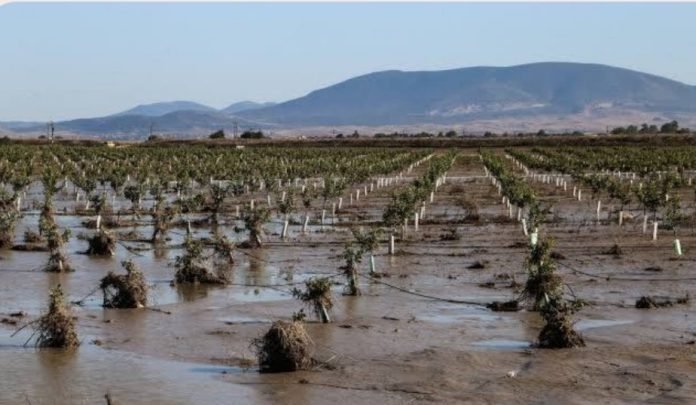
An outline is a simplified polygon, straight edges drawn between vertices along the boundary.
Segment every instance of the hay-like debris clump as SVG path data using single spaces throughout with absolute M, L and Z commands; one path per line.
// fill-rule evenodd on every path
M 275 321 L 265 335 L 252 341 L 252 345 L 256 352 L 261 372 L 285 372 L 301 370 L 306 370 L 312 367 L 313 363 L 312 355 L 313 343 L 310 337 L 306 331 L 302 322 L 298 321 L 289 322 L 285 321 Z

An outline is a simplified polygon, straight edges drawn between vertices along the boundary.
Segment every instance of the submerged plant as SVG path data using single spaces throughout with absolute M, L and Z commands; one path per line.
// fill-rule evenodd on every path
M 229 280 L 229 276 L 223 268 L 215 273 L 210 270 L 203 257 L 203 244 L 200 240 L 195 240 L 188 235 L 185 241 L 185 250 L 183 255 L 177 257 L 175 263 L 176 270 L 175 279 L 176 283 L 226 284 Z
M 66 257 L 63 252 L 62 248 L 64 244 L 70 238 L 70 231 L 67 229 L 61 234 L 54 222 L 51 226 L 44 230 L 50 256 L 47 264 L 44 269 L 46 272 L 68 272 L 73 270 L 70 266 Z
M 20 217 L 20 212 L 16 209 L 14 201 L 15 201 L 17 197 L 8 195 L 4 190 L 0 190 L 0 248 L 1 248 L 11 245 L 14 237 L 16 225 Z
M 213 240 L 214 250 L 214 254 L 216 261 L 216 266 L 228 266 L 234 264 L 234 259 L 233 255 L 234 249 L 234 244 L 224 235 L 215 235 Z
M 143 274 L 132 261 L 123 261 L 122 266 L 126 269 L 126 274 L 117 274 L 110 272 L 101 280 L 99 288 L 103 291 L 103 306 L 107 308 L 139 308 L 147 305 L 147 296 L 148 288 Z
M 164 206 L 164 199 L 158 199 L 152 214 L 153 220 L 153 233 L 151 239 L 152 244 L 159 243 L 165 240 L 167 230 L 168 230 L 171 222 L 175 216 L 175 212 L 173 208 L 169 206 Z
M 349 242 L 346 246 L 341 256 L 345 260 L 345 264 L 341 267 L 344 271 L 347 280 L 346 295 L 357 296 L 362 294 L 359 288 L 357 268 L 357 264 L 361 262 L 363 253 L 363 250 L 359 247 L 354 246 L 352 242 Z
M 258 207 L 254 208 L 249 208 L 245 209 L 242 215 L 242 218 L 245 225 L 245 229 L 249 232 L 248 240 L 241 244 L 241 247 L 246 248 L 258 248 L 262 246 L 261 235 L 263 231 L 262 227 L 265 222 L 267 222 L 270 216 L 270 211 L 265 208 Z
M 552 239 L 540 238 L 537 243 L 531 246 L 530 254 L 526 261 L 528 276 L 522 295 L 524 299 L 533 300 L 533 309 L 540 312 L 546 324 L 539 334 L 538 347 L 543 348 L 568 348 L 584 346 L 584 339 L 573 329 L 571 316 L 575 308 L 567 303 L 563 296 L 563 286 L 561 277 L 556 272 L 556 267 L 552 257 Z
M 59 348 L 73 348 L 79 346 L 79 342 L 74 319 L 69 307 L 65 304 L 65 298 L 60 284 L 50 291 L 48 311 L 38 319 L 35 333 L 39 333 L 36 342 L 36 346 L 40 347 Z
M 522 296 L 526 300 L 533 300 L 533 310 L 540 310 L 547 302 L 558 300 L 562 295 L 562 283 L 561 278 L 555 273 L 556 266 L 551 256 L 551 252 L 553 243 L 551 239 L 544 239 L 540 238 L 536 244 L 531 246 L 530 253 L 525 264 L 527 270 L 528 276 Z
M 91 255 L 102 256 L 112 256 L 115 254 L 115 250 L 116 240 L 113 234 L 104 230 L 105 229 L 100 229 L 88 240 L 89 246 L 87 254 Z
M 585 343 L 583 337 L 574 330 L 571 317 L 572 311 L 564 302 L 550 302 L 549 305 L 544 306 L 541 312 L 546 323 L 539 335 L 538 342 L 538 347 L 543 348 L 550 348 L 554 349 L 567 348 L 584 347 Z
M 331 295 L 331 284 L 329 278 L 311 278 L 305 282 L 305 290 L 303 291 L 296 288 L 292 291 L 293 296 L 303 302 L 316 316 L 323 323 L 327 323 L 331 322 L 329 312 L 333 306 L 333 303 Z

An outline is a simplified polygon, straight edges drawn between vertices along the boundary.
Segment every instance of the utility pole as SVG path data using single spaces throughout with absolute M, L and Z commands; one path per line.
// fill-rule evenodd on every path
M 47 138 L 49 139 L 49 143 L 52 144 L 54 141 L 54 130 L 55 130 L 53 121 L 50 121 L 47 125 Z
M 233 139 L 236 139 L 238 134 L 238 122 L 235 120 L 233 124 Z

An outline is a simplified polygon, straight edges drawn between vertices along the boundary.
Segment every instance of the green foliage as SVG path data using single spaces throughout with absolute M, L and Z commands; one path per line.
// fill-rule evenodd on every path
M 278 211 L 282 214 L 286 216 L 290 214 L 294 211 L 295 205 L 295 197 L 293 189 L 287 191 L 284 200 L 278 199 Z
M 635 192 L 637 199 L 646 210 L 655 214 L 659 208 L 664 204 L 664 195 L 660 186 L 656 181 L 648 181 L 640 188 L 635 190 Z
M 522 178 L 514 174 L 510 168 L 508 163 L 502 158 L 489 152 L 481 152 L 481 156 L 484 164 L 495 178 L 500 182 L 502 193 L 507 197 L 511 204 L 521 208 L 533 203 L 536 199 L 535 193 L 526 181 Z
M 230 194 L 230 187 L 221 183 L 211 183 L 209 187 L 211 202 L 211 209 L 213 213 L 212 218 L 213 222 L 217 224 L 219 219 L 219 215 L 222 210 L 224 203 L 225 198 Z
M 405 220 L 413 216 L 421 203 L 427 198 L 430 192 L 434 190 L 437 179 L 447 172 L 452 165 L 456 156 L 455 152 L 430 158 L 428 169 L 425 174 L 416 180 L 408 187 L 392 194 L 390 202 L 383 212 L 382 220 L 385 226 L 393 228 L 403 224 Z
M 242 219 L 246 229 L 250 234 L 245 247 L 254 248 L 261 247 L 262 243 L 261 242 L 262 226 L 270 219 L 270 211 L 266 208 L 256 206 L 253 210 L 249 207 L 245 208 L 242 214 Z
M 365 231 L 356 228 L 352 228 L 351 231 L 356 242 L 359 248 L 363 252 L 372 252 L 379 247 L 379 240 L 381 236 L 381 231 L 378 229 L 374 229 L 370 231 Z
M 525 265 L 528 274 L 528 278 L 523 293 L 523 298 L 533 300 L 533 309 L 538 310 L 551 303 L 555 303 L 562 299 L 562 283 L 560 277 L 555 273 L 556 267 L 551 255 L 553 240 L 540 237 L 536 245 L 530 247 L 530 253 L 526 260 Z
M 550 207 L 544 207 L 537 201 L 535 200 L 530 203 L 528 211 L 527 224 L 530 229 L 535 229 L 541 226 L 541 224 L 545 222 L 547 217 L 550 212 Z
M 225 138 L 225 134 L 223 130 L 221 129 L 209 135 L 209 139 L 223 139 Z
M 243 132 L 240 136 L 241 139 L 261 139 L 265 137 L 264 133 L 260 130 L 256 131 L 250 130 L 248 130 Z
M 324 323 L 330 322 L 329 312 L 333 306 L 331 294 L 331 283 L 329 278 L 323 277 L 319 278 L 311 278 L 305 282 L 305 291 L 294 288 L 292 292 L 293 296 L 301 301 L 314 313 L 316 317 Z M 301 314 L 298 318 L 304 318 Z
M 20 213 L 16 210 L 15 201 L 17 197 L 16 194 L 11 195 L 2 189 L 0 187 L 0 249 L 10 245 L 13 241 L 16 225 L 20 218 Z

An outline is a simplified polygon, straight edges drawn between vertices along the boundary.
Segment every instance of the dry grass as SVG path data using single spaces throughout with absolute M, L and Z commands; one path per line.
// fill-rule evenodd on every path
M 261 372 L 285 372 L 309 369 L 314 363 L 312 356 L 312 351 L 313 343 L 310 337 L 307 333 L 302 322 L 296 321 L 291 322 L 283 321 L 275 321 L 271 327 L 265 335 L 253 340 L 252 345 L 256 352 Z

